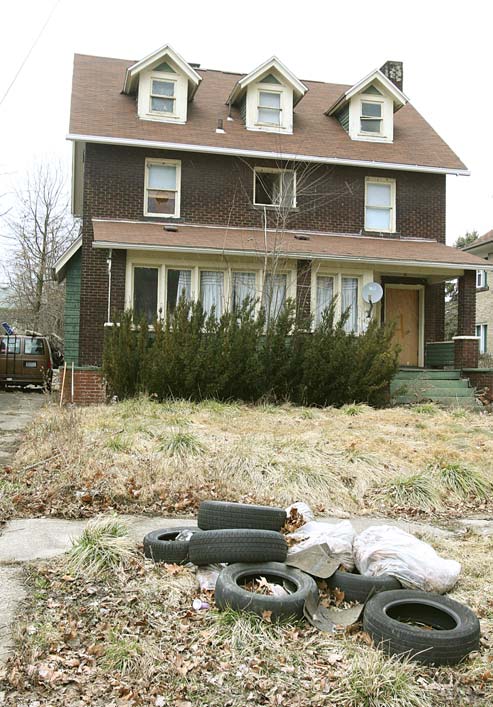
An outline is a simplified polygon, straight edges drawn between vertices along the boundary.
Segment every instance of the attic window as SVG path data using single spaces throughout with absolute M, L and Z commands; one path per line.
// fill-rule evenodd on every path
M 277 92 L 265 91 L 259 91 L 258 98 L 258 123 L 268 125 L 272 125 L 281 126 L 281 94 Z
M 151 111 L 156 112 L 170 114 L 175 114 L 175 82 L 173 81 L 152 79 L 151 86 Z
M 361 101 L 361 132 L 363 133 L 382 134 L 382 124 L 383 120 L 382 113 L 382 104 L 378 102 Z

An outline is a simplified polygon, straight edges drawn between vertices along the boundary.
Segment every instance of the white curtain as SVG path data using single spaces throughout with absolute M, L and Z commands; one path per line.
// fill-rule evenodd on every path
M 317 279 L 316 302 L 315 324 L 319 325 L 322 319 L 323 312 L 330 307 L 333 297 L 333 277 L 327 276 L 318 276 Z
M 358 279 L 356 278 L 342 277 L 342 286 L 341 309 L 343 314 L 350 307 L 349 317 L 344 326 L 345 332 L 357 332 L 358 328 L 357 324 L 358 320 Z
M 263 306 L 265 307 L 267 322 L 277 319 L 285 303 L 286 297 L 287 279 L 287 275 L 275 275 L 267 274 L 265 280 L 263 295 Z
M 177 292 L 177 303 L 183 296 L 187 301 L 191 300 L 191 271 L 187 270 L 180 270 L 179 273 Z
M 241 307 L 245 299 L 249 298 L 251 301 L 255 300 L 256 294 L 256 277 L 255 273 L 243 272 L 233 272 L 233 290 L 232 294 L 233 298 L 233 310 L 239 310 Z
M 221 317 L 223 312 L 224 272 L 202 271 L 200 274 L 200 298 L 205 314 L 209 315 L 214 306 L 216 318 Z

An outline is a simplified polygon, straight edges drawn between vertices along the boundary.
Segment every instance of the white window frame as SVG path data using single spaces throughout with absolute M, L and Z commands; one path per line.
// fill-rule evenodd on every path
M 265 167 L 254 167 L 253 174 L 253 204 L 256 206 L 265 207 L 269 209 L 274 209 L 285 208 L 292 209 L 296 208 L 297 202 L 297 197 L 296 193 L 297 189 L 297 177 L 295 169 L 289 169 Z M 257 173 L 268 173 L 279 174 L 286 173 L 289 172 L 293 174 L 293 201 L 292 205 L 288 206 L 280 204 L 267 204 L 257 203 L 256 198 L 256 179 Z M 281 181 L 281 188 L 282 186 L 282 179 Z
M 366 137 L 370 136 L 381 137 L 384 133 L 384 109 L 385 107 L 383 97 L 382 99 L 368 98 L 362 96 L 360 100 L 359 127 L 359 135 Z M 380 117 L 363 116 L 363 103 L 380 105 Z M 380 120 L 380 130 L 377 132 L 363 130 L 361 121 L 365 119 Z
M 259 87 L 257 91 L 256 125 L 267 127 L 271 129 L 282 129 L 283 125 L 283 91 L 267 89 Z M 262 106 L 260 102 L 260 93 L 267 93 L 274 94 L 279 96 L 279 109 L 275 109 L 268 106 Z M 279 122 L 275 123 L 260 121 L 259 114 L 260 109 L 278 110 L 279 114 Z
M 365 192 L 364 215 L 364 225 L 365 231 L 383 233 L 394 233 L 396 230 L 396 180 L 394 179 L 374 177 L 365 177 Z M 368 185 L 372 184 L 386 184 L 391 186 L 391 203 L 390 207 L 383 207 L 373 206 L 368 204 Z M 386 211 L 390 209 L 390 229 L 375 228 L 371 228 L 367 226 L 366 212 L 368 208 L 381 209 Z
M 161 76 L 152 76 L 151 74 L 149 88 L 149 113 L 154 115 L 167 116 L 167 117 L 176 116 L 176 104 L 177 98 L 176 93 L 177 83 L 176 79 L 172 79 Z M 173 84 L 174 88 L 173 92 L 173 96 L 163 96 L 159 94 L 154 94 L 152 91 L 154 81 L 164 82 Z M 173 100 L 173 111 L 160 111 L 152 108 L 152 98 L 167 98 Z
M 488 332 L 487 327 L 487 323 L 482 323 L 480 324 L 476 324 L 475 331 L 476 329 L 476 336 L 479 337 L 479 353 L 484 354 L 488 352 L 487 337 Z
M 476 288 L 479 289 L 485 288 L 487 280 L 486 279 L 486 271 L 484 270 L 477 270 L 476 273 Z
M 148 261 L 139 261 L 131 261 L 131 270 L 130 274 L 131 282 L 131 286 L 130 295 L 128 299 L 128 305 L 133 311 L 135 291 L 135 269 L 138 268 L 155 269 L 158 271 L 157 282 L 157 303 L 156 316 L 158 316 L 160 308 L 162 309 L 163 295 L 163 284 L 162 279 L 164 267 L 159 263 Z M 136 320 L 134 323 L 139 324 Z
M 259 269 L 251 265 L 250 266 L 244 265 L 239 265 L 235 266 L 231 266 L 228 270 L 227 275 L 228 288 L 227 309 L 229 311 L 233 311 L 233 277 L 235 273 L 253 273 L 255 276 L 255 300 L 256 300 L 254 308 L 255 313 L 259 312 L 261 305 L 262 275 L 262 270 Z
M 358 280 L 358 306 L 357 329 L 354 333 L 358 335 L 364 332 L 367 320 L 366 315 L 365 303 L 362 297 L 362 291 L 365 284 L 374 280 L 374 275 L 372 271 L 337 270 L 327 265 L 313 263 L 311 277 L 311 307 L 310 311 L 312 316 L 312 330 L 316 329 L 317 291 L 317 276 L 333 277 L 333 295 L 336 299 L 335 312 L 335 322 L 338 322 L 342 314 L 342 278 L 354 278 Z M 378 304 L 373 310 L 373 318 L 377 317 L 380 310 Z
M 181 160 L 146 158 L 145 163 L 144 203 L 144 216 L 163 219 L 164 220 L 172 218 L 180 218 L 181 200 Z M 176 167 L 175 207 L 175 214 L 170 214 L 151 212 L 148 209 L 148 190 L 149 192 L 148 179 L 149 172 L 148 167 L 151 165 L 160 165 L 167 166 L 171 165 Z M 162 190 L 165 191 L 174 191 L 172 190 Z

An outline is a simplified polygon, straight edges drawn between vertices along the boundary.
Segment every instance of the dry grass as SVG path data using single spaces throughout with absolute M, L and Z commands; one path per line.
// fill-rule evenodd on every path
M 105 707 L 109 705 L 136 707 L 244 707 L 250 704 L 277 707 L 441 707 L 471 705 L 487 707 L 493 703 L 493 677 L 490 658 L 493 641 L 493 565 L 491 561 L 493 539 L 468 533 L 432 542 L 438 551 L 463 562 L 463 574 L 452 596 L 469 604 L 482 620 L 482 651 L 453 668 L 430 668 L 388 657 L 371 646 L 359 626 L 334 635 L 320 633 L 302 621 L 274 625 L 253 615 L 228 611 L 221 613 L 214 609 L 213 596 L 199 592 L 193 571 L 184 567 L 155 565 L 136 555 L 118 572 L 92 577 L 81 576 L 76 583 L 67 576 L 63 557 L 30 567 L 27 579 L 31 592 L 18 623 L 17 652 L 6 668 L 4 686 L 6 707 L 26 707 L 37 703 L 54 707 Z M 190 605 L 196 596 L 211 602 L 210 611 L 193 612 Z
M 198 502 L 205 497 L 286 505 L 302 498 L 321 512 L 336 514 L 387 513 L 434 515 L 438 513 L 456 514 L 487 508 L 492 495 L 483 493 L 493 483 L 493 428 L 491 416 L 468 412 L 442 411 L 434 405 L 375 410 L 363 405 L 347 406 L 340 410 L 266 405 L 252 406 L 206 401 L 197 405 L 183 400 L 159 404 L 143 397 L 114 405 L 72 410 L 46 406 L 27 434 L 15 460 L 15 467 L 0 480 L 0 512 L 2 516 L 29 515 L 89 516 L 112 509 L 126 513 L 185 514 L 195 512 Z M 468 491 L 460 494 L 458 473 L 458 469 L 467 469 Z

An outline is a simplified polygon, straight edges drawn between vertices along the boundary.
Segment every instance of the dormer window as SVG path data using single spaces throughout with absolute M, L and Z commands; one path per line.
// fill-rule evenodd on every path
M 363 100 L 361 103 L 361 116 L 360 121 L 361 133 L 367 133 L 375 135 L 381 135 L 382 131 L 383 115 L 382 111 L 383 105 L 381 102 L 367 101 Z
M 175 81 L 162 80 L 158 79 L 151 79 L 151 92 L 150 96 L 151 106 L 151 112 L 171 115 L 175 115 L 175 103 L 176 99 L 175 94 Z
M 281 125 L 281 92 L 263 91 L 262 90 L 258 92 L 258 123 L 264 125 L 277 126 Z

